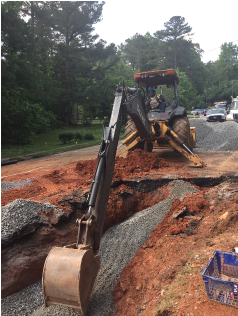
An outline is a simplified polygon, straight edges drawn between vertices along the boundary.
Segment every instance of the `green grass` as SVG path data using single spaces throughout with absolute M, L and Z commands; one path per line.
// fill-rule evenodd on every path
M 40 135 L 36 135 L 32 137 L 32 144 L 28 145 L 16 146 L 2 146 L 1 153 L 1 159 L 14 158 L 19 160 L 23 159 L 21 157 L 27 158 L 27 156 L 32 158 L 40 157 L 52 154 L 93 146 L 101 143 L 101 139 L 103 131 L 102 124 L 95 120 L 90 127 L 84 127 L 80 124 L 74 127 L 70 128 L 63 128 L 52 130 Z M 74 133 L 80 131 L 82 134 L 91 133 L 94 135 L 94 140 L 82 140 L 75 142 L 75 140 L 68 143 L 64 144 L 59 140 L 59 134 L 66 131 L 70 131 Z M 121 129 L 121 136 L 124 132 L 124 128 Z
M 189 114 L 186 116 L 189 118 L 200 118 L 200 115 L 194 115 L 196 116 Z

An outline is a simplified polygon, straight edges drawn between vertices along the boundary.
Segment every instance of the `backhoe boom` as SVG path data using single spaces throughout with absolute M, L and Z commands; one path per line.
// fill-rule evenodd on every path
M 71 307 L 85 315 L 94 282 L 100 266 L 100 259 L 97 254 L 99 249 L 103 228 L 105 215 L 114 171 L 115 159 L 121 127 L 122 119 L 122 114 L 125 112 L 133 117 L 138 127 L 142 132 L 141 136 L 150 137 L 150 127 L 149 122 L 146 116 L 144 103 L 141 97 L 140 89 L 131 89 L 126 87 L 122 81 L 122 87 L 117 87 L 109 127 L 103 127 L 103 133 L 102 142 L 99 150 L 98 161 L 88 198 L 89 210 L 82 218 L 76 221 L 79 227 L 78 232 L 77 243 L 63 247 L 56 247 L 51 250 L 46 259 L 43 271 L 42 282 L 43 294 L 46 306 L 59 304 Z

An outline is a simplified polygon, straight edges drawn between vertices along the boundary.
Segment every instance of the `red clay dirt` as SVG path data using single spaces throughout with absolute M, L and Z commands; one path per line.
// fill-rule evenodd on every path
M 38 170 L 29 171 L 28 173 L 22 173 L 9 176 L 3 181 L 21 181 L 27 179 L 32 179 L 31 183 L 26 186 L 2 192 L 1 202 L 3 206 L 16 199 L 22 198 L 42 202 L 49 202 L 55 205 L 59 205 L 58 202 L 66 195 L 72 195 L 76 191 L 85 194 L 89 191 L 97 163 L 97 159 L 81 161 L 76 163 L 72 163 L 57 167 L 57 169 L 53 168 L 44 170 L 43 168 Z M 114 174 L 113 180 L 126 180 L 127 178 L 140 177 L 145 177 L 158 170 L 167 169 L 169 168 L 170 164 L 163 159 L 152 153 L 146 153 L 143 151 L 138 149 L 133 152 L 129 152 L 126 158 L 120 157 L 116 158 Z M 67 206 L 63 208 L 67 211 Z
M 211 189 L 205 189 L 194 186 L 197 190 L 197 194 L 189 194 L 181 201 L 175 199 L 170 211 L 152 233 L 148 241 L 138 250 L 136 255 L 125 268 L 113 291 L 115 303 L 115 315 L 153 315 L 198 316 L 206 315 L 213 316 L 229 316 L 238 315 L 238 309 L 222 305 L 208 300 L 202 278 L 198 273 L 207 263 L 214 250 L 231 250 L 234 246 L 238 246 L 238 192 L 238 184 L 225 182 Z M 2 192 L 2 206 L 14 200 L 20 198 L 43 202 L 49 202 L 64 209 L 68 213 L 71 207 L 68 202 L 68 197 L 87 196 L 96 166 L 97 159 L 85 160 L 77 159 L 54 165 L 46 159 L 45 168 L 42 159 L 32 167 L 31 161 L 13 165 L 2 168 L 2 181 L 20 181 L 31 178 L 31 185 Z M 235 175 L 238 169 L 238 153 L 227 156 L 223 153 L 208 157 L 208 169 L 189 169 L 187 161 L 182 158 L 171 158 L 172 152 L 160 156 L 138 150 L 123 157 L 117 157 L 113 181 L 132 179 L 154 179 L 170 175 L 177 175 L 181 177 L 188 178 L 198 175 L 208 175 L 216 176 L 227 174 Z M 111 189 L 104 226 L 104 231 L 113 225 L 122 221 L 129 217 L 134 213 L 153 205 L 169 197 L 170 192 L 169 188 L 170 184 L 151 192 L 139 192 L 123 184 Z M 37 274 L 41 273 L 41 266 L 48 251 L 45 246 L 49 241 L 49 235 L 43 233 L 40 246 L 46 253 L 40 253 L 41 257 L 40 267 L 37 267 Z M 172 215 L 186 207 L 186 215 L 181 215 L 175 219 Z M 75 224 L 71 223 L 71 232 L 67 239 L 71 238 L 77 228 Z M 228 211 L 228 216 L 220 220 L 220 216 Z M 217 162 L 215 172 L 213 161 Z M 20 164 L 24 166 L 21 173 Z M 35 255 L 28 253 L 29 257 Z M 60 235 L 63 230 L 61 226 Z M 35 245 L 39 244 L 37 239 Z
M 203 279 L 198 273 L 208 262 L 214 250 L 231 251 L 233 247 L 238 245 L 238 193 L 225 198 L 218 194 L 221 186 L 216 188 L 208 190 L 200 190 L 195 194 L 189 194 L 181 201 L 175 200 L 163 221 L 155 228 L 147 242 L 138 250 L 136 255 L 124 269 L 114 288 L 113 294 L 116 308 L 114 316 L 125 315 L 130 316 L 134 315 L 155 316 L 165 315 L 182 316 L 200 316 L 204 315 L 211 316 L 224 315 L 229 316 L 238 315 L 238 309 L 208 300 Z M 188 219 L 189 215 L 175 219 L 171 216 L 180 208 L 186 207 L 189 214 L 194 215 L 192 219 Z M 228 211 L 228 216 L 223 219 L 219 217 Z M 236 190 L 238 186 L 236 182 Z

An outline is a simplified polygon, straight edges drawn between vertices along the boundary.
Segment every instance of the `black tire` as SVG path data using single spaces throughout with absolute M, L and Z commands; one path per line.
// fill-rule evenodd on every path
M 131 135 L 131 134 L 137 130 L 137 129 L 133 121 L 130 119 L 127 123 L 125 127 L 124 139 L 125 139 Z M 144 146 L 145 142 L 143 141 L 139 142 L 136 145 L 129 149 L 129 151 L 132 151 L 136 149 L 140 149 L 144 150 Z M 129 145 L 139 136 L 137 135 L 133 137 L 132 137 L 126 145 L 128 146 Z
M 173 130 L 179 137 L 187 147 L 191 150 L 192 145 L 192 143 L 190 147 L 190 125 L 187 117 L 179 117 L 175 119 L 173 123 Z

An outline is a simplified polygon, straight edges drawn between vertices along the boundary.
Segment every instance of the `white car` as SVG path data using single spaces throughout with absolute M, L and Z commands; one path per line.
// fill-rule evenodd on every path
M 227 114 L 225 110 L 223 109 L 212 109 L 208 111 L 206 116 L 206 120 L 209 121 L 218 121 L 222 122 L 226 121 Z
M 227 117 L 228 120 L 233 120 L 237 122 L 238 122 L 238 96 L 235 98 L 232 97 L 232 101 L 229 115 Z

